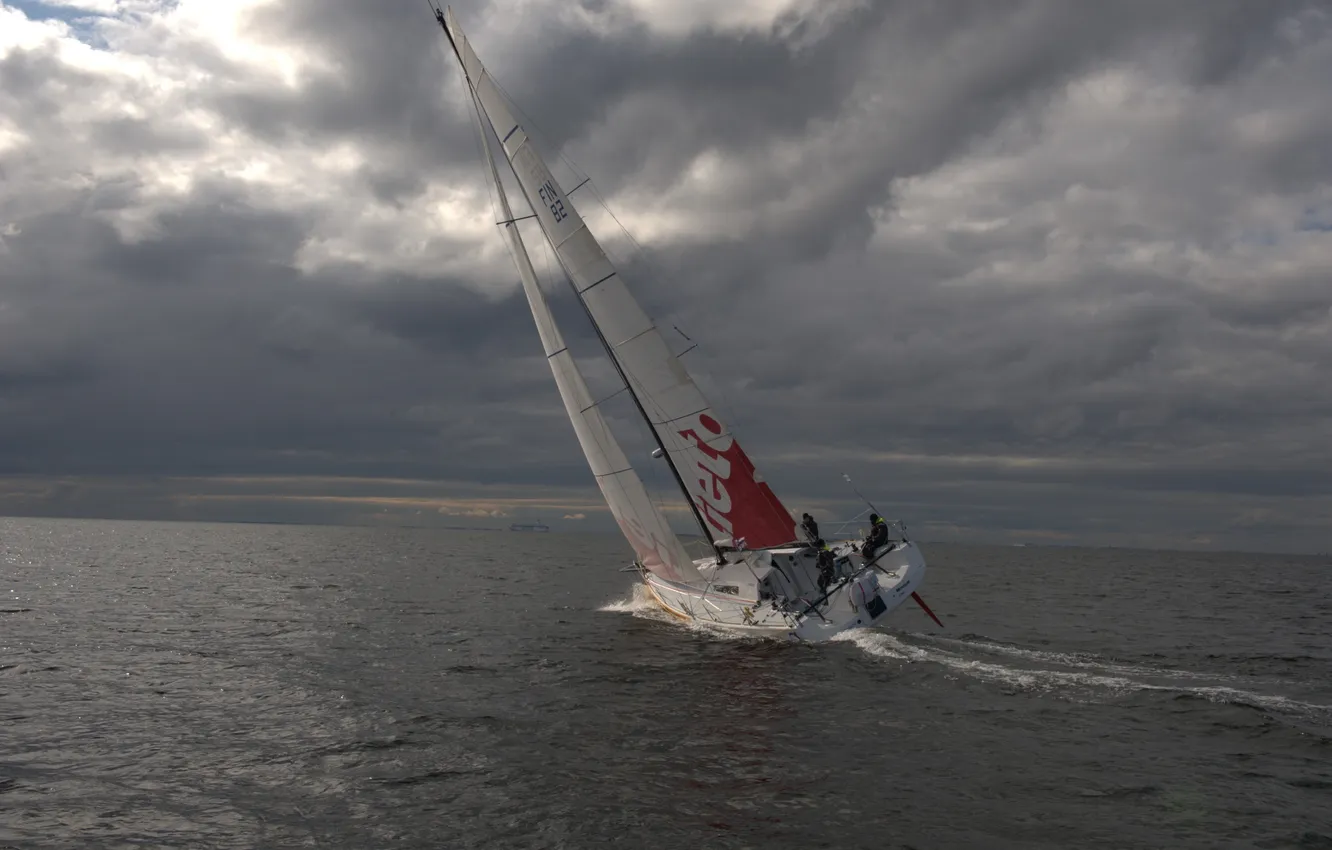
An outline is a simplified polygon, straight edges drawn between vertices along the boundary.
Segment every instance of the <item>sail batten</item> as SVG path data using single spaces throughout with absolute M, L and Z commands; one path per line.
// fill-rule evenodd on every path
M 688 499 L 701 528 L 711 538 L 745 539 L 752 548 L 780 545 L 798 539 L 793 518 L 762 479 L 741 447 L 628 288 L 523 129 L 504 96 L 480 62 L 449 9 L 444 22 L 480 111 L 492 128 L 509 128 L 502 138 L 494 133 L 544 234 L 637 403 L 644 418 L 667 453 L 678 483 Z

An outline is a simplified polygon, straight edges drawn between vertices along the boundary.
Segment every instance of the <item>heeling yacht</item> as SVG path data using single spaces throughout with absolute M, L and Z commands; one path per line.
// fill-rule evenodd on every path
M 633 565 L 655 603 L 681 618 L 718 628 L 799 641 L 821 641 L 848 629 L 876 625 L 910 597 L 925 607 L 917 592 L 926 571 L 925 558 L 900 524 L 884 525 L 878 546 L 862 546 L 859 540 L 815 541 L 802 537 L 794 521 L 626 285 L 533 144 L 510 103 L 482 65 L 451 11 L 431 6 L 463 71 L 482 136 L 488 176 L 498 199 L 501 230 L 512 255 L 554 378 L 579 442 L 609 508 L 637 557 Z M 665 460 L 712 554 L 693 559 L 652 499 L 612 432 L 562 336 L 538 282 L 517 222 L 535 218 L 655 446 L 654 457 Z M 532 213 L 515 218 L 491 149 L 499 150 Z

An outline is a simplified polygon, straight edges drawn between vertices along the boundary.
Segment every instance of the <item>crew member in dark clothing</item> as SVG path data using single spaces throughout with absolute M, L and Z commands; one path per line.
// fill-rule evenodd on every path
M 820 540 L 818 527 L 817 523 L 809 513 L 803 513 L 802 518 L 801 527 L 808 539 L 812 542 Z
M 889 533 L 886 521 L 876 513 L 870 513 L 871 529 L 862 547 L 861 554 L 867 559 L 872 558 L 875 550 L 888 543 Z
M 820 592 L 824 592 L 833 579 L 835 571 L 835 561 L 833 553 L 822 539 L 816 539 L 815 545 L 818 549 L 817 563 L 819 568 L 818 585 Z

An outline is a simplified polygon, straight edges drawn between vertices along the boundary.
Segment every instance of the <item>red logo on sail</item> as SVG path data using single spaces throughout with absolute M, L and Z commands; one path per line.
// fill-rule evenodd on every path
M 758 549 L 788 543 L 796 539 L 793 519 L 767 484 L 761 481 L 752 463 L 739 445 L 716 419 L 707 413 L 695 415 L 677 434 L 698 451 L 690 453 L 695 459 L 694 469 L 681 468 L 681 474 L 691 491 L 692 500 L 709 525 L 721 536 L 745 539 L 749 547 Z

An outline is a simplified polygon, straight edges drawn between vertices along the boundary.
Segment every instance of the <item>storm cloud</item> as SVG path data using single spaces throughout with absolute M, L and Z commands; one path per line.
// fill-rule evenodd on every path
M 541 3 L 458 3 L 455 10 L 483 61 L 529 118 L 566 187 L 593 178 L 575 197 L 658 322 L 699 343 L 685 358 L 788 507 L 827 519 L 857 511 L 841 473 L 924 538 L 1329 551 L 1332 539 L 1332 10 L 1321 2 L 960 0 L 939 3 L 769 0 L 730 4 L 625 0 Z M 494 524 L 537 515 L 560 527 L 609 527 L 555 391 L 499 234 L 459 72 L 423 2 L 124 0 L 0 1 L 0 512 L 177 518 Z M 596 353 L 534 230 L 525 232 L 577 352 Z M 671 493 L 627 407 L 611 407 L 648 481 Z M 586 363 L 597 392 L 615 391 L 604 361 Z

